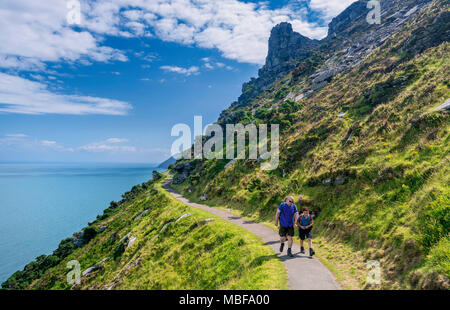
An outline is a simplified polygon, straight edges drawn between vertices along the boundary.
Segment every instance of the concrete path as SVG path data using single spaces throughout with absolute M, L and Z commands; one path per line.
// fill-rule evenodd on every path
M 287 241 L 283 253 L 279 253 L 279 249 L 280 243 L 278 234 L 270 228 L 262 224 L 255 223 L 233 215 L 227 212 L 192 202 L 175 192 L 170 186 L 168 181 L 163 186 L 172 196 L 181 202 L 190 206 L 204 210 L 219 216 L 224 219 L 245 228 L 261 238 L 269 245 L 280 258 L 284 264 L 288 275 L 289 280 L 288 285 L 291 290 L 337 290 L 341 289 L 340 285 L 336 282 L 334 277 L 330 271 L 316 258 L 311 258 L 305 254 L 300 254 L 300 246 L 294 243 L 292 250 L 294 257 L 287 257 Z M 309 253 L 307 246 L 305 252 Z

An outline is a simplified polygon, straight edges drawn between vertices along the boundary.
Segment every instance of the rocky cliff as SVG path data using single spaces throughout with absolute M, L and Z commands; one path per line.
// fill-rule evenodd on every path
M 244 92 L 239 101 L 221 113 L 218 123 L 280 124 L 280 165 L 273 171 L 261 171 L 259 162 L 252 160 L 198 160 L 177 163 L 173 171 L 184 194 L 192 198 L 207 197 L 207 203 L 232 208 L 261 221 L 272 221 L 275 208 L 288 195 L 306 197 L 310 207 L 318 215 L 313 234 L 326 246 L 321 249 L 339 271 L 347 271 L 349 282 L 354 281 L 358 288 L 414 289 L 448 289 L 450 285 L 450 186 L 449 158 L 450 146 L 450 116 L 448 112 L 450 64 L 450 6 L 448 0 L 383 0 L 381 4 L 381 24 L 369 24 L 366 19 L 369 10 L 366 1 L 357 1 L 331 21 L 329 35 L 318 43 L 293 33 L 288 24 L 277 25 L 272 33 L 266 65 L 259 71 L 259 77 L 244 85 Z M 366 282 L 366 265 L 369 260 L 379 261 L 383 276 L 378 286 Z
M 371 9 L 367 7 L 367 1 L 356 1 L 330 22 L 328 36 L 320 41 L 310 39 L 294 31 L 289 23 L 281 23 L 272 29 L 269 41 L 269 49 L 265 64 L 259 71 L 257 78 L 253 78 L 248 82 L 243 84 L 242 94 L 232 106 L 242 107 L 251 103 L 257 96 L 273 87 L 275 83 L 292 71 L 293 82 L 297 81 L 299 77 L 309 75 L 309 86 L 304 88 L 304 92 L 297 97 L 309 96 L 326 85 L 335 75 L 348 70 L 360 64 L 367 55 L 380 46 L 418 13 L 430 4 L 432 0 L 387 0 L 381 2 L 381 24 L 371 24 L 366 21 Z M 221 122 L 234 121 L 234 117 L 223 113 L 220 118 Z M 434 21 L 437 26 L 442 25 L 443 20 Z M 447 38 L 441 38 L 441 42 Z

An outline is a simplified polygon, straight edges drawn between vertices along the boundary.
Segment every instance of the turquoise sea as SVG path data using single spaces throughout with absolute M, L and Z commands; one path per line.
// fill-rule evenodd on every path
M 155 165 L 135 164 L 87 164 L 0 164 L 0 284 L 6 280 L 11 274 L 20 269 L 40 255 L 52 253 L 62 239 L 69 237 L 92 221 L 108 207 L 110 202 L 120 200 L 123 193 L 130 190 L 134 185 L 143 183 L 151 179 L 153 170 L 163 171 L 163 169 L 155 169 Z

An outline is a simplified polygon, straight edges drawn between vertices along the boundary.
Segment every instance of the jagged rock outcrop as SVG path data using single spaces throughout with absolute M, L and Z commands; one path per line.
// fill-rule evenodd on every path
M 272 29 L 269 41 L 269 47 L 265 65 L 259 71 L 257 79 L 253 79 L 248 83 L 244 83 L 242 95 L 238 98 L 238 103 L 244 103 L 258 95 L 261 91 L 270 88 L 280 78 L 289 71 L 293 70 L 300 61 L 310 56 L 313 49 L 319 45 L 319 41 L 310 39 L 294 31 L 290 23 L 284 22 L 279 24 Z
M 293 94 L 296 101 L 312 96 L 316 92 L 326 86 L 337 74 L 345 72 L 360 64 L 372 51 L 382 45 L 406 24 L 410 20 L 430 4 L 433 0 L 389 0 L 381 1 L 381 24 L 367 23 L 367 17 L 372 9 L 367 7 L 368 0 L 356 1 L 330 22 L 328 36 L 320 41 L 307 38 L 293 31 L 291 24 L 284 22 L 279 24 L 272 29 L 269 41 L 269 49 L 265 65 L 259 70 L 258 78 L 253 78 L 247 83 L 243 84 L 242 94 L 237 101 L 232 104 L 231 108 L 243 106 L 249 103 L 265 90 L 269 89 L 288 73 L 292 71 L 292 78 L 295 82 L 303 75 L 308 76 L 308 84 L 299 94 Z M 445 37 L 435 38 L 433 28 L 447 23 L 448 13 L 437 17 L 426 30 L 426 35 L 414 35 L 421 40 L 417 42 L 408 42 L 409 46 L 403 48 L 408 51 L 421 52 L 425 48 L 435 46 L 448 39 L 449 33 Z M 240 121 L 233 114 L 226 110 L 219 116 L 219 122 L 224 123 Z M 316 59 L 321 65 L 312 68 L 306 61 L 313 53 L 320 51 L 321 59 Z

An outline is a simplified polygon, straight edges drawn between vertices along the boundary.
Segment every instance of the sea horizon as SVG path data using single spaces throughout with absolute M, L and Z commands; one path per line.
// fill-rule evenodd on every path
M 0 193 L 1 197 L 0 214 L 0 284 L 18 270 L 22 270 L 24 266 L 40 255 L 49 255 L 56 249 L 60 241 L 79 231 L 106 209 L 111 201 L 117 201 L 121 199 L 121 195 L 130 190 L 134 185 L 141 184 L 151 179 L 153 170 L 161 172 L 167 169 L 157 168 L 158 164 L 144 163 L 67 162 L 10 162 L 2 161 L 0 165 Z

